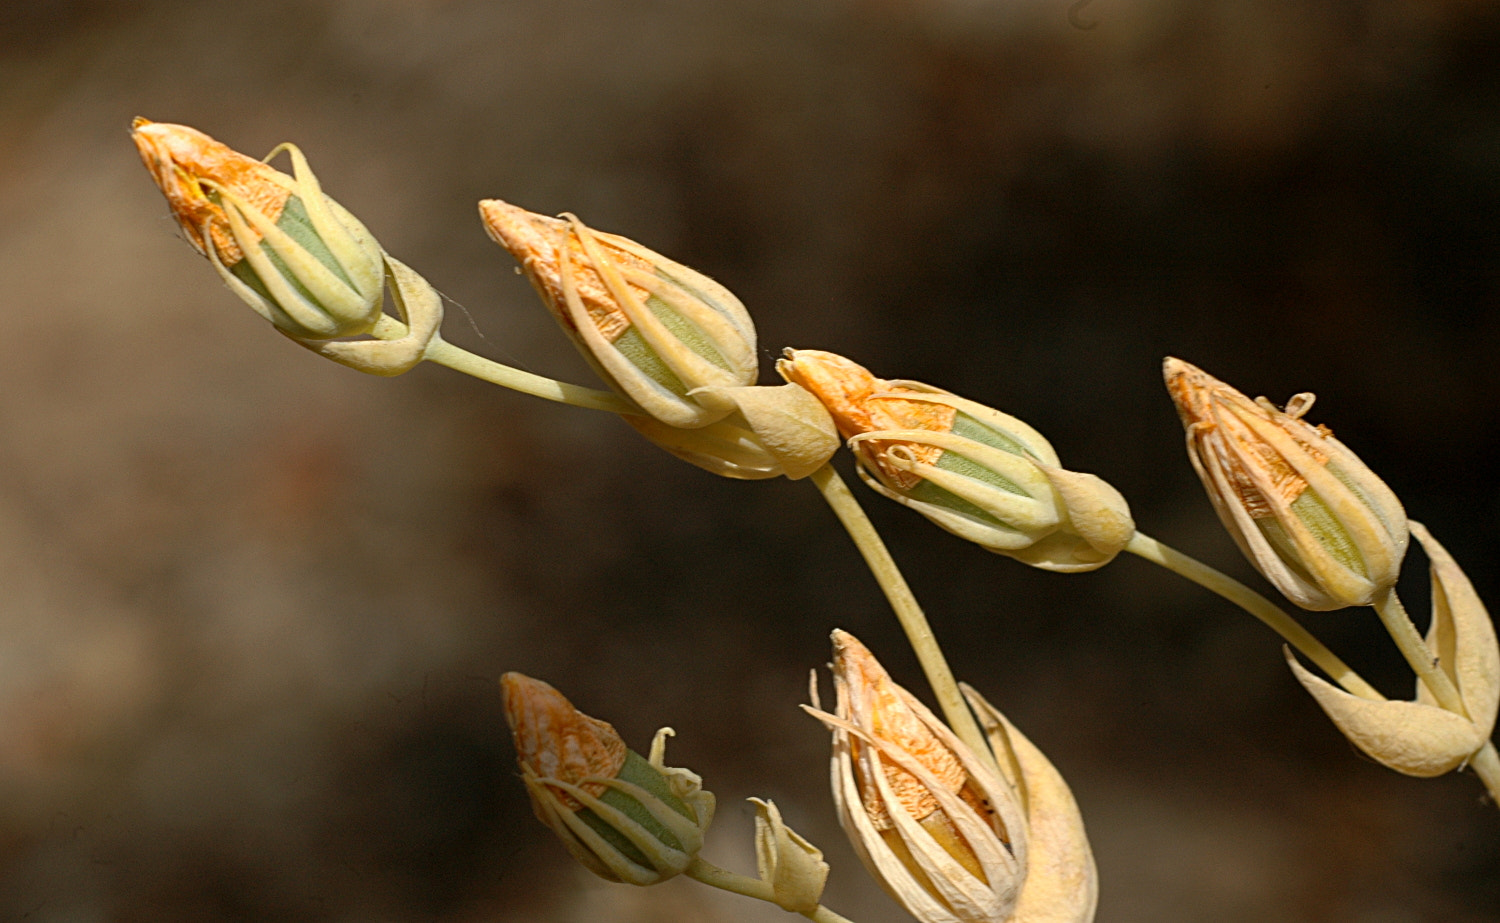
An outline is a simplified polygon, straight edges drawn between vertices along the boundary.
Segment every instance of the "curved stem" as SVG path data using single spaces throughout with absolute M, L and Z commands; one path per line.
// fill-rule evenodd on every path
M 500 386 L 523 393 L 573 406 L 622 414 L 640 415 L 644 412 L 631 402 L 611 392 L 574 385 L 530 373 L 490 360 L 446 342 L 439 334 L 434 336 L 424 352 L 424 359 Z M 370 332 L 371 336 L 384 340 L 397 339 L 406 335 L 408 327 L 397 319 L 385 314 Z
M 943 653 L 919 604 L 878 533 L 843 480 L 829 462 L 809 476 L 851 537 L 894 610 L 925 673 L 949 726 L 958 738 L 993 766 L 995 757 L 963 697 Z
M 766 902 L 775 903 L 774 893 L 770 884 L 757 878 L 750 878 L 718 867 L 700 858 L 695 858 L 683 874 L 709 886 Z M 852 923 L 848 919 L 819 904 L 814 910 L 800 913 L 816 923 Z
M 1379 701 L 1385 698 L 1288 614 L 1263 596 L 1220 572 L 1138 531 L 1126 546 L 1125 550 L 1158 564 L 1188 579 L 1236 604 L 1271 628 L 1348 692 L 1362 698 Z

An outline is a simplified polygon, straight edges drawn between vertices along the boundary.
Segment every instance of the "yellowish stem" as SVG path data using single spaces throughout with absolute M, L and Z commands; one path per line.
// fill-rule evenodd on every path
M 1432 694 L 1441 708 L 1466 718 L 1469 716 L 1456 687 L 1448 675 L 1440 669 L 1438 662 L 1416 629 L 1394 589 L 1389 589 L 1377 597 L 1373 605 L 1386 629 L 1407 662 L 1422 683 Z
M 503 387 L 534 396 L 579 407 L 623 414 L 639 415 L 644 412 L 633 403 L 613 393 L 570 384 L 530 373 L 495 362 L 448 343 L 436 334 L 424 352 L 424 359 Z M 370 335 L 381 340 L 397 339 L 407 334 L 407 326 L 395 318 L 385 315 L 376 324 Z
M 1379 701 L 1385 698 L 1288 614 L 1263 596 L 1220 572 L 1138 531 L 1127 545 L 1125 550 L 1158 564 L 1194 582 L 1236 604 L 1271 628 L 1348 692 L 1365 699 Z
M 1500 806 L 1500 760 L 1493 742 L 1489 741 L 1471 758 L 1469 765 L 1485 786 L 1490 796 L 1491 801 Z
M 943 653 L 919 604 L 878 533 L 843 480 L 829 463 L 809 476 L 850 535 L 895 612 L 924 671 L 950 728 L 961 741 L 998 771 L 994 755 L 964 699 Z
M 775 903 L 774 893 L 770 884 L 758 878 L 750 878 L 718 867 L 700 858 L 695 858 L 684 872 L 688 877 L 713 887 L 759 900 Z M 819 904 L 814 910 L 800 914 L 817 923 L 852 923 L 848 919 Z

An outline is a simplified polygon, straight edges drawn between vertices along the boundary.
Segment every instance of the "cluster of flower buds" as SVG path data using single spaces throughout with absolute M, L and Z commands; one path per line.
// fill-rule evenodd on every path
M 1380 479 L 1323 426 L 1313 426 L 1302 419 L 1315 400 L 1311 393 L 1296 394 L 1281 411 L 1264 398 L 1253 400 L 1187 362 L 1169 357 L 1164 364 L 1165 382 L 1185 426 L 1189 456 L 1223 524 L 1255 567 L 1293 603 L 1309 610 L 1326 610 L 1367 605 L 1395 584 L 1408 541 L 1407 520 L 1398 498 Z
M 132 125 L 132 139 L 190 243 L 213 264 L 225 284 L 278 330 L 299 343 L 334 360 L 373 374 L 396 375 L 419 363 L 442 321 L 441 299 L 434 289 L 410 268 L 388 256 L 358 219 L 324 193 L 299 148 L 284 143 L 264 161 L 252 159 L 189 127 L 137 118 Z M 398 313 L 408 328 L 397 337 L 376 329 L 383 316 L 383 295 L 388 276 Z M 293 176 L 280 172 L 266 162 L 284 149 L 293 161 Z M 376 333 L 376 339 L 347 340 L 343 338 Z
M 797 387 L 757 387 L 756 338 L 752 320 L 741 302 L 721 284 L 626 238 L 592 230 L 573 215 L 553 219 L 495 199 L 480 202 L 481 217 L 489 235 L 515 257 L 543 300 L 587 360 L 610 386 L 640 407 L 643 413 L 625 418 L 640 433 L 678 457 L 714 473 L 734 478 L 805 477 L 824 464 L 839 445 L 833 426 L 821 404 Z
M 809 712 L 833 730 L 832 787 L 841 823 L 867 868 L 893 898 L 922 923 L 1086 923 L 1093 918 L 1097 897 L 1096 872 L 1079 812 L 1067 786 L 1044 756 L 983 700 L 968 690 L 1004 775 L 970 749 L 910 693 L 898 685 L 862 644 L 844 631 L 833 632 L 836 705 L 833 715 L 820 709 L 815 687 Z
M 657 733 L 647 759 L 628 749 L 611 725 L 579 712 L 563 695 L 546 683 L 514 672 L 502 676 L 503 699 L 525 784 L 537 817 L 558 835 L 570 853 L 592 871 L 609 880 L 646 886 L 682 873 L 697 856 L 714 812 L 714 796 L 701 788 L 701 779 L 689 770 L 664 766 L 666 727 Z
M 862 478 L 876 491 L 919 512 L 948 531 L 1039 568 L 1063 572 L 1087 571 L 1105 565 L 1119 553 L 1135 533 L 1128 506 L 1118 491 L 1097 476 L 1062 469 L 1051 445 L 1029 425 L 1009 415 L 918 382 L 881 380 L 849 359 L 829 352 L 789 349 L 777 368 L 788 381 L 801 385 L 825 405 L 858 461 Z

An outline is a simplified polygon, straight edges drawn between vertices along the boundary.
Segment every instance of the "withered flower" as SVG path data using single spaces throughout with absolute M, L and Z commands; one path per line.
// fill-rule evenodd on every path
M 293 176 L 242 154 L 190 127 L 136 118 L 132 126 L 132 138 L 190 244 L 207 257 L 225 284 L 278 330 L 305 347 L 342 364 L 376 375 L 398 375 L 419 363 L 438 332 L 443 314 L 440 295 L 417 272 L 385 254 L 363 223 L 324 193 L 301 150 L 283 143 L 266 160 L 285 150 L 293 163 Z M 387 277 L 391 285 L 396 311 L 406 328 L 393 324 L 382 314 Z M 369 339 L 345 340 L 367 334 Z
M 684 871 L 698 853 L 715 808 L 712 794 L 702 790 L 700 778 L 688 770 L 663 766 L 666 729 L 659 730 L 648 759 L 632 752 L 609 724 L 579 712 L 568 700 L 547 683 L 512 672 L 501 677 L 504 702 L 522 773 L 536 816 L 559 836 L 570 853 L 592 871 L 609 880 L 648 886 Z
M 994 551 L 1046 570 L 1070 572 L 1094 570 L 1113 559 L 1135 533 L 1128 506 L 1117 490 L 1096 476 L 1063 469 L 1047 439 L 1021 420 L 931 386 L 912 381 L 879 379 L 848 358 L 818 350 L 788 350 L 777 367 L 784 378 L 805 388 L 826 406 L 857 460 L 862 479 L 877 492 L 919 512 L 944 529 Z
M 514 256 L 546 304 L 585 357 L 606 381 L 661 423 L 678 428 L 700 428 L 732 414 L 736 408 L 719 390 L 751 385 L 756 377 L 755 333 L 749 314 L 733 293 L 707 277 L 621 236 L 594 231 L 572 215 L 552 219 L 497 200 L 484 200 L 478 206 L 488 234 Z
M 1164 364 L 1165 381 L 1186 429 L 1188 454 L 1223 524 L 1252 564 L 1294 604 L 1314 611 L 1372 604 L 1378 595 L 1395 584 L 1408 541 L 1407 519 L 1396 495 L 1324 426 L 1313 426 L 1302 419 L 1315 400 L 1311 393 L 1296 394 L 1282 411 L 1262 397 L 1255 401 L 1185 361 L 1169 357 Z
M 866 867 L 888 893 L 922 923 L 1000 923 L 1010 918 L 1027 871 L 1028 845 L 1026 823 L 1013 788 L 952 734 L 923 704 L 895 682 L 861 643 L 845 632 L 835 630 L 833 672 L 836 695 L 835 715 L 819 710 L 817 700 L 805 709 L 833 730 L 832 783 L 835 802 L 843 827 Z
M 279 329 L 298 337 L 324 339 L 368 332 L 380 315 L 384 270 L 380 247 L 361 222 L 324 194 L 298 147 L 282 145 L 292 159 L 295 176 L 288 176 L 263 161 L 252 159 L 190 127 L 136 118 L 131 134 L 143 159 L 190 243 L 211 261 L 229 287 Z

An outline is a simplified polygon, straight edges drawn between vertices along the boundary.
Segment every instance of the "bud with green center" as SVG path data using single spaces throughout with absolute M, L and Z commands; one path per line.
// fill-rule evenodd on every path
M 380 316 L 385 272 L 380 247 L 361 222 L 325 194 L 298 147 L 286 143 L 271 154 L 286 150 L 294 164 L 292 177 L 235 151 L 193 128 L 136 118 L 131 136 L 191 244 L 211 261 L 227 285 L 261 315 L 291 337 L 324 339 L 368 333 Z
M 1125 499 L 1112 486 L 1093 475 L 1062 469 L 1051 445 L 1037 431 L 1019 419 L 919 382 L 879 380 L 858 364 L 836 354 L 812 350 L 789 350 L 777 366 L 783 377 L 805 388 L 822 402 L 857 458 L 862 479 L 878 493 L 916 510 L 947 531 L 1042 569 L 1065 572 L 1093 570 L 1112 560 L 1135 532 Z
M 1255 567 L 1292 602 L 1311 611 L 1368 605 L 1395 583 L 1408 542 L 1407 519 L 1398 498 L 1357 456 L 1336 440 L 1325 426 L 1314 427 L 1301 419 L 1313 403 L 1313 394 L 1298 394 L 1281 411 L 1261 397 L 1255 401 L 1190 364 L 1171 357 L 1164 362 L 1164 378 L 1186 429 L 1188 454 L 1223 524 Z
M 559 219 L 538 215 L 496 199 L 480 202 L 481 217 L 490 236 L 514 256 L 558 321 L 603 378 L 662 424 L 680 428 L 700 428 L 733 414 L 736 405 L 717 393 L 721 389 L 752 385 L 756 376 L 755 331 L 747 311 L 734 295 L 710 278 L 620 236 L 593 231 L 571 214 Z
M 714 810 L 714 795 L 702 790 L 700 778 L 688 770 L 663 766 L 666 729 L 659 730 L 647 759 L 630 750 L 610 725 L 579 712 L 567 699 L 546 683 L 512 672 L 501 677 L 504 702 L 525 784 L 537 817 L 558 835 L 570 853 L 592 871 L 609 880 L 647 886 L 683 872 L 698 854 Z

